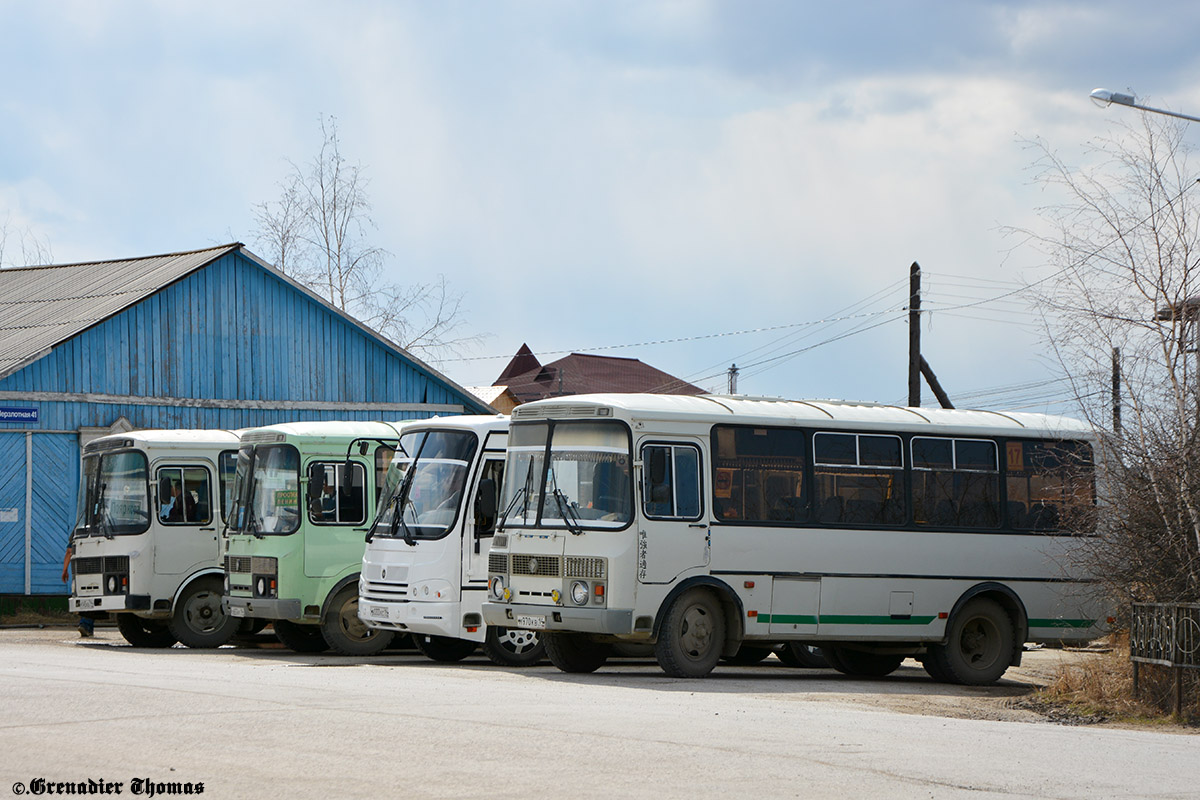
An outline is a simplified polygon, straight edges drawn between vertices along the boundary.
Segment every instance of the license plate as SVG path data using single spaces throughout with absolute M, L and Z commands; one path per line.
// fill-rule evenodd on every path
M 239 617 L 237 618 L 245 617 L 246 613 L 246 608 L 239 606 L 230 606 L 230 616 L 233 617 Z
M 370 617 L 387 620 L 389 615 L 387 607 L 373 606 L 368 606 L 368 612 Z
M 546 616 L 542 615 L 517 615 L 516 620 L 516 625 L 518 628 L 531 629 L 546 629 Z

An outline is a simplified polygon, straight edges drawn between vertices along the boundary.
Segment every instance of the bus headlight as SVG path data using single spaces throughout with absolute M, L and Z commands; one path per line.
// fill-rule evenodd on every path
M 575 581 L 571 584 L 570 591 L 571 601 L 576 605 L 587 605 L 589 598 L 589 594 L 588 585 L 582 581 Z
M 492 577 L 489 582 L 489 590 L 491 595 L 494 599 L 501 600 L 505 599 L 505 587 L 503 577 L 498 575 Z
M 254 597 L 267 598 L 273 598 L 278 596 L 277 584 L 278 562 L 276 558 L 270 557 L 252 557 L 252 593 Z

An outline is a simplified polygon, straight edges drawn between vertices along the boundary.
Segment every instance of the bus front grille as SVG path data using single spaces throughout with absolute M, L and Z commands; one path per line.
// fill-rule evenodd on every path
M 547 577 L 557 577 L 562 575 L 561 557 L 554 555 L 511 554 L 512 574 L 517 574 Z

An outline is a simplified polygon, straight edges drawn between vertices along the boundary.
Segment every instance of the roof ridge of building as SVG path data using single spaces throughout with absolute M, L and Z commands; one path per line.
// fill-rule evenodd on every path
M 123 258 L 116 258 L 99 261 L 89 261 L 60 264 L 50 264 L 3 268 L 5 273 L 25 271 L 91 266 L 97 266 L 115 263 L 126 263 L 147 260 L 169 258 L 194 255 L 210 251 L 229 251 L 235 248 L 245 247 L 244 243 L 238 242 L 230 243 L 211 247 L 179 252 Z

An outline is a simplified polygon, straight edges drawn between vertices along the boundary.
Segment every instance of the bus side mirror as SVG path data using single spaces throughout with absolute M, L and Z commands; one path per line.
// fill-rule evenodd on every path
M 480 482 L 475 503 L 477 514 L 493 521 L 497 513 L 498 502 L 496 481 L 491 478 L 484 478 Z
M 649 456 L 649 481 L 651 485 L 660 485 L 664 483 L 667 475 L 667 452 L 665 448 L 654 447 L 650 449 Z

